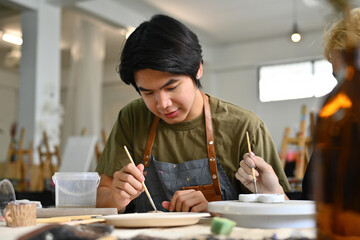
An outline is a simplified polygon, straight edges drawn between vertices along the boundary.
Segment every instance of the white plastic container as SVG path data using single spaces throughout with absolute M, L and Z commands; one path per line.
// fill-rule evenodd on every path
M 100 178 L 97 172 L 56 172 L 52 178 L 54 182 L 55 186 L 55 202 L 56 208 L 92 208 L 96 206 L 96 199 L 97 187 L 99 183 Z

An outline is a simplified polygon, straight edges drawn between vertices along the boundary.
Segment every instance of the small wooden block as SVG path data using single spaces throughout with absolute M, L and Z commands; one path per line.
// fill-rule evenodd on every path
M 13 203 L 9 203 L 6 207 L 4 214 L 4 218 L 6 219 L 6 226 L 10 227 L 29 226 L 36 225 L 36 204 L 32 203 L 19 204 Z

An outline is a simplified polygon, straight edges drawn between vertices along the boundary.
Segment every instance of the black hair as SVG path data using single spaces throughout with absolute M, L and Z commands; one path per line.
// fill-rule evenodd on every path
M 140 24 L 136 29 L 129 37 L 126 41 L 122 52 L 118 68 L 118 72 L 123 82 L 133 85 L 135 89 L 139 92 L 134 79 L 134 75 L 135 71 L 143 69 L 149 69 L 178 74 L 188 75 L 194 82 L 197 87 L 201 89 L 201 84 L 196 75 L 202 61 L 202 50 L 197 37 L 188 27 L 176 20 L 168 16 L 162 15 L 154 15 L 151 19 Z

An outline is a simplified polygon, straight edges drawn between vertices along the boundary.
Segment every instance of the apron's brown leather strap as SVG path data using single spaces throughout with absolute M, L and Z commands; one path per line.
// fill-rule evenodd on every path
M 148 137 L 148 139 L 145 147 L 145 151 L 144 155 L 143 160 L 144 167 L 148 167 L 149 165 L 149 161 L 151 153 L 152 146 L 155 138 L 157 128 L 159 121 L 159 117 L 155 116 L 154 117 L 150 130 Z
M 186 187 L 182 187 L 182 190 L 188 190 L 192 189 L 197 191 L 201 191 L 208 202 L 215 201 L 220 201 L 222 200 L 222 196 L 221 194 L 217 194 L 214 187 L 214 184 L 209 184 L 211 185 L 203 185 Z
M 221 191 L 218 174 L 216 161 L 216 157 L 215 150 L 212 124 L 212 120 L 211 115 L 209 103 L 207 96 L 202 92 L 201 92 L 203 99 L 204 104 L 204 108 L 205 122 L 206 130 L 207 148 L 209 165 L 211 176 L 216 194 L 221 196 Z

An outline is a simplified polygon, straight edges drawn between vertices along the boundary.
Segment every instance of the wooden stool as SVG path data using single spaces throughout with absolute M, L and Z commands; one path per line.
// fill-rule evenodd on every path
M 30 183 L 30 187 L 32 191 L 44 191 L 44 181 L 47 179 L 51 179 L 55 172 L 57 172 L 61 164 L 61 160 L 60 151 L 58 146 L 54 146 L 54 151 L 51 151 L 49 146 L 48 137 L 45 131 L 43 133 L 43 142 L 38 147 L 38 149 L 40 164 L 39 166 L 33 166 L 32 176 L 38 176 L 32 178 Z M 54 156 L 56 159 L 56 164 L 54 165 L 52 160 Z
M 95 147 L 95 151 L 96 161 L 98 163 L 100 159 L 102 152 L 101 148 L 100 147 L 99 143 L 96 143 Z M 102 144 L 104 148 L 105 145 L 107 140 L 107 136 L 105 131 L 103 128 L 101 131 L 102 139 Z M 84 127 L 81 131 L 81 136 L 85 136 L 87 132 L 87 129 L 85 128 Z
M 300 126 L 299 131 L 296 137 L 290 138 L 290 128 L 288 127 L 285 128 L 283 139 L 279 156 L 283 167 L 285 167 L 286 159 L 286 154 L 288 145 L 295 145 L 297 149 L 297 154 L 295 172 L 295 178 L 302 179 L 306 168 L 309 161 L 309 156 L 312 151 L 312 143 L 313 139 L 314 127 L 315 122 L 314 113 L 310 112 L 310 136 L 306 136 L 306 117 L 307 107 L 304 105 L 302 108 Z
M 4 176 L 6 178 L 18 181 L 18 185 L 13 183 L 15 190 L 19 191 L 23 191 L 27 190 L 28 181 L 27 179 L 29 167 L 32 165 L 33 155 L 33 143 L 29 141 L 29 149 L 23 149 L 24 142 L 25 130 L 26 129 L 22 128 L 20 134 L 20 138 L 18 143 L 18 147 L 16 149 L 16 142 L 14 138 L 10 141 L 7 157 L 6 164 L 6 170 Z M 28 155 L 28 160 L 26 163 L 24 160 L 24 156 Z
M 95 146 L 95 151 L 97 163 L 99 162 L 102 152 L 102 149 L 101 151 L 98 143 Z M 102 143 L 103 147 L 105 146 L 107 139 L 106 133 L 104 129 L 101 131 L 102 135 Z

